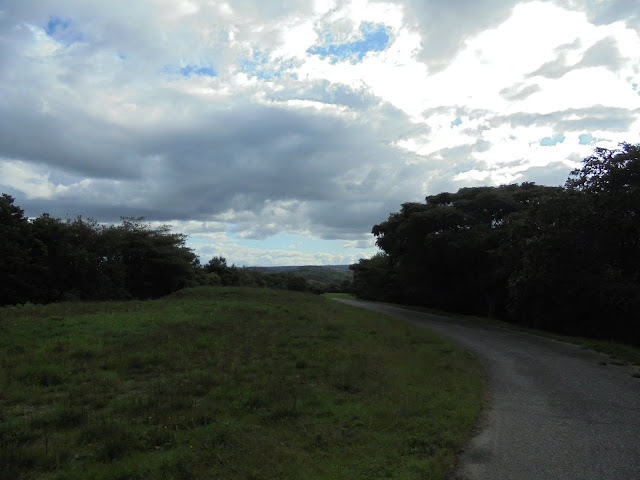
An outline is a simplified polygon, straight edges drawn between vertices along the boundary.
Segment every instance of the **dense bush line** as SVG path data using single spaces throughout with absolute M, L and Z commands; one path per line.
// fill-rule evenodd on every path
M 309 291 L 313 293 L 324 293 L 330 291 L 344 291 L 340 288 L 349 288 L 351 284 L 345 285 L 339 285 L 309 281 L 298 269 L 291 271 L 284 271 L 272 273 L 265 273 L 259 268 L 239 268 L 233 265 L 228 267 L 225 257 L 214 257 L 202 268 L 199 277 L 199 284 L 213 286 L 235 286 L 262 287 L 298 291 Z
M 3 194 L 0 200 L 0 243 L 4 249 L 0 260 L 0 305 L 30 302 L 43 303 L 68 300 L 142 298 L 158 297 L 187 286 L 195 285 L 197 281 L 197 258 L 185 245 L 185 236 L 171 232 L 167 226 L 154 229 L 137 218 L 125 218 L 120 225 L 104 226 L 94 221 L 79 218 L 63 221 L 44 214 L 30 221 L 9 195 Z
M 136 298 L 141 299 L 159 297 L 186 287 L 202 285 L 265 287 L 320 293 L 339 288 L 335 285 L 312 284 L 302 277 L 289 272 L 264 274 L 255 269 L 227 266 L 225 258 L 215 257 L 205 265 L 201 265 L 196 255 L 185 245 L 186 237 L 181 234 L 172 233 L 169 226 L 154 228 L 140 218 L 123 218 L 120 225 L 104 226 L 95 221 L 81 218 L 62 220 L 44 214 L 30 221 L 9 195 L 3 194 L 0 198 L 0 305 L 27 303 L 47 303 L 66 300 L 103 300 Z
M 622 144 L 619 150 L 596 149 L 592 156 L 584 160 L 581 168 L 572 172 L 564 187 L 548 187 L 527 183 L 494 187 L 463 188 L 456 193 L 443 193 L 427 197 L 425 203 L 407 203 L 372 230 L 383 253 L 354 265 L 354 292 L 358 297 L 434 307 L 458 312 L 493 316 L 531 327 L 640 344 L 640 145 Z

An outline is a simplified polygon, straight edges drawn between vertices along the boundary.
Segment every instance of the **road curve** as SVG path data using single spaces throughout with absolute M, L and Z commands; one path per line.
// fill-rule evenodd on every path
M 640 379 L 632 377 L 633 367 L 605 364 L 607 356 L 572 345 L 528 334 L 481 325 L 459 319 L 411 311 L 390 306 L 355 300 L 336 299 L 342 303 L 390 315 L 422 325 L 452 340 L 477 356 L 484 365 L 489 382 L 489 405 L 479 430 L 461 456 L 459 466 L 453 478 L 457 480 L 640 480 Z

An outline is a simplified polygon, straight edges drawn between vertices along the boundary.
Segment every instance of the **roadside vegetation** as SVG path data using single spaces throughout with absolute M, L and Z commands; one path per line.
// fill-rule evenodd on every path
M 331 479 L 418 478 L 443 479 L 454 464 L 456 452 L 467 442 L 482 407 L 485 389 L 481 367 L 469 354 L 425 329 L 309 294 L 276 290 L 215 287 L 185 289 L 157 300 L 95 303 L 82 302 L 0 308 L 0 471 L 3 479 L 199 479 L 298 478 Z
M 492 326 L 498 328 L 523 332 L 577 345 L 585 349 L 589 349 L 609 356 L 610 360 L 602 364 L 621 366 L 631 365 L 637 367 L 632 373 L 633 377 L 640 378 L 640 347 L 610 340 L 603 340 L 585 337 L 563 335 L 543 330 L 523 326 L 493 318 L 459 314 L 421 306 L 410 306 L 385 302 L 375 302 L 397 307 L 441 316 L 460 319 L 478 324 Z M 333 298 L 356 299 L 353 295 L 342 293 L 326 293 L 325 298 Z
M 634 365 L 640 367 L 640 347 L 620 342 L 583 337 L 558 334 L 553 332 L 527 327 L 509 322 L 502 321 L 494 318 L 466 315 L 439 310 L 425 307 L 386 303 L 398 307 L 442 316 L 453 317 L 478 324 L 487 325 L 507 330 L 511 330 L 523 332 L 577 345 L 585 349 L 590 349 L 610 356 L 609 364 L 616 365 Z M 335 296 L 335 298 L 356 298 L 347 294 L 327 294 L 327 296 Z M 640 370 L 639 368 L 633 376 L 640 375 Z
M 359 298 L 436 308 L 446 311 L 497 318 L 517 325 L 561 334 L 640 345 L 640 145 L 622 144 L 618 150 L 599 149 L 583 161 L 582 167 L 572 172 L 564 187 L 539 186 L 531 183 L 486 187 L 464 188 L 455 193 L 442 193 L 427 197 L 425 203 L 404 203 L 401 210 L 371 229 L 382 252 L 351 267 L 355 271 L 352 292 Z

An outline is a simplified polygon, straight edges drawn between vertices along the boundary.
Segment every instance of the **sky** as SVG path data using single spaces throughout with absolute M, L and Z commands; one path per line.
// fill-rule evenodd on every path
M 207 0 L 57 0 L 5 0 L 0 3 L 0 192 L 10 194 L 31 219 L 45 212 L 60 218 L 81 216 L 116 224 L 121 217 L 144 217 L 152 226 L 170 224 L 173 230 L 188 235 L 187 243 L 205 263 L 213 256 L 224 256 L 229 264 L 252 266 L 349 264 L 377 253 L 371 229 L 407 202 L 424 201 L 425 196 L 466 187 L 531 182 L 543 185 L 563 185 L 571 171 L 597 147 L 616 148 L 620 142 L 640 143 L 640 0 L 565 0 L 531 1 L 475 0 Z

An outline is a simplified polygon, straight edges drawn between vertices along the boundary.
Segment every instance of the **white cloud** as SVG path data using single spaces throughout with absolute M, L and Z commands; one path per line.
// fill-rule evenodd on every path
M 303 241 L 278 249 L 268 249 L 243 245 L 239 244 L 232 239 L 223 236 L 217 238 L 211 244 L 199 243 L 194 244 L 194 252 L 201 258 L 201 262 L 205 263 L 214 256 L 222 256 L 226 258 L 228 264 L 234 264 L 238 266 L 251 266 L 255 265 L 266 266 L 276 266 L 285 265 L 289 266 L 318 265 L 342 265 L 355 263 L 364 256 L 370 256 L 374 253 L 364 253 L 357 251 L 346 253 L 338 252 L 334 253 L 318 252 L 313 253 L 300 251 Z
M 55 7 L 35 0 L 25 0 L 1 8 L 0 24 L 0 185 L 32 216 L 47 210 L 55 215 L 82 214 L 106 221 L 140 214 L 155 222 L 172 223 L 192 237 L 198 251 L 222 255 L 236 263 L 346 263 L 375 251 L 370 229 L 403 203 L 464 186 L 530 180 L 558 184 L 596 146 L 615 147 L 619 141 L 640 142 L 640 21 L 624 2 L 464 0 L 446 2 L 350 0 L 266 2 L 254 0 L 204 1 L 84 2 L 61 0 Z M 371 31 L 379 32 L 378 44 L 366 45 Z
M 9 191 L 16 189 L 24 193 L 27 199 L 51 199 L 69 190 L 69 187 L 57 184 L 51 181 L 49 174 L 43 172 L 36 167 L 27 163 L 19 161 L 14 161 L 0 158 L 0 188 Z
M 484 181 L 491 184 L 508 183 L 524 179 L 526 170 L 578 155 L 589 155 L 589 148 L 579 145 L 578 136 L 581 132 L 555 132 L 549 125 L 535 123 L 520 127 L 508 124 L 489 124 L 496 115 L 528 113 L 537 117 L 583 107 L 640 108 L 640 100 L 629 84 L 629 64 L 636 70 L 640 67 L 640 55 L 629 47 L 640 39 L 637 33 L 619 24 L 596 26 L 589 23 L 584 12 L 572 12 L 548 3 L 532 2 L 517 6 L 509 19 L 500 25 L 467 40 L 464 47 L 446 69 L 428 78 L 422 96 L 418 95 L 414 104 L 424 107 L 424 132 L 395 142 L 400 147 L 426 157 L 442 158 L 441 151 L 459 146 L 471 146 L 480 138 L 489 147 L 484 151 L 468 151 L 467 158 L 478 161 L 488 169 L 472 168 L 456 175 L 453 180 L 461 183 Z M 528 77 L 530 73 L 562 51 L 569 49 L 563 60 L 577 65 L 591 46 L 605 38 L 612 38 L 630 58 L 619 72 L 605 65 L 573 70 L 568 66 L 566 74 L 556 79 Z M 567 133 L 566 141 L 552 149 L 540 147 L 539 142 L 543 137 Z M 516 169 L 498 171 L 490 169 L 493 164 L 512 161 L 524 162 Z M 484 113 L 479 117 L 468 119 L 458 113 L 456 108 Z M 451 121 L 459 117 L 461 124 L 452 129 Z

